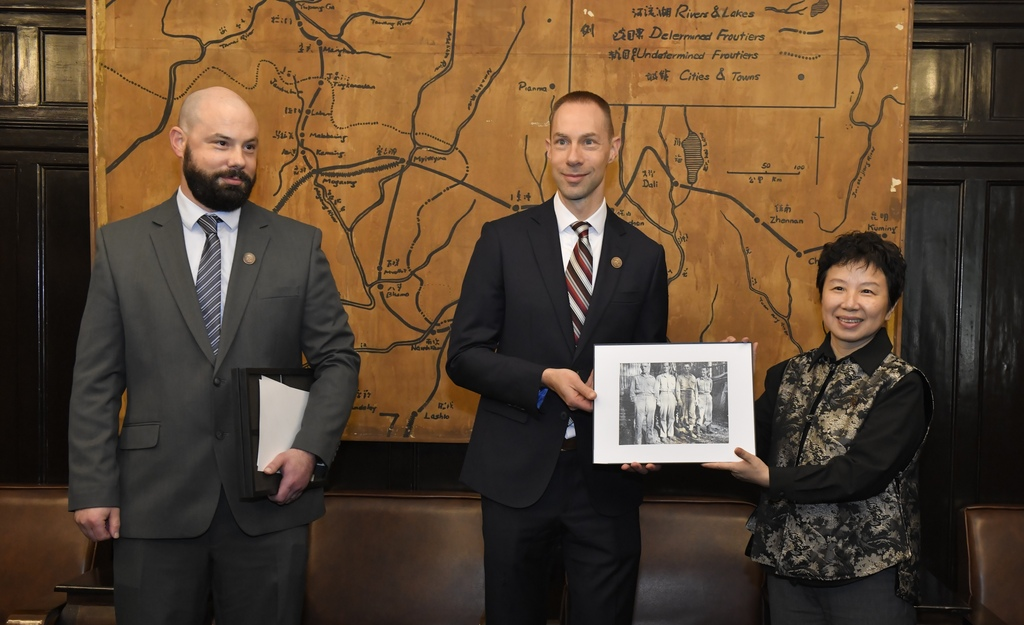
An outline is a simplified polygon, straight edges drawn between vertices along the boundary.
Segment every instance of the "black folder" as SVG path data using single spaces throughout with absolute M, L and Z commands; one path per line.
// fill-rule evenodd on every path
M 242 459 L 242 500 L 256 500 L 265 498 L 277 492 L 282 477 L 278 474 L 268 475 L 256 469 L 259 448 L 260 424 L 260 378 L 265 376 L 285 385 L 298 389 L 307 391 L 312 387 L 313 373 L 311 369 L 303 368 L 292 369 L 284 368 L 245 368 L 235 370 L 240 399 L 240 407 Z M 313 481 L 309 487 L 322 487 L 326 481 L 321 478 Z

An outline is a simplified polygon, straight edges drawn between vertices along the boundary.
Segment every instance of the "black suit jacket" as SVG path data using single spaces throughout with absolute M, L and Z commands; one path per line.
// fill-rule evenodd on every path
M 575 345 L 553 202 L 549 200 L 539 206 L 484 225 L 468 267 L 452 328 L 446 372 L 455 383 L 482 395 L 462 472 L 462 482 L 489 498 L 512 507 L 527 507 L 539 499 L 554 472 L 569 416 L 576 424 L 579 454 L 592 501 L 601 513 L 615 516 L 639 504 L 642 496 L 638 476 L 624 471 L 617 465 L 593 465 L 593 415 L 587 412 L 570 412 L 555 392 L 548 392 L 541 407 L 536 407 L 542 372 L 547 368 L 571 368 L 585 381 L 593 369 L 593 345 L 600 343 L 665 343 L 668 307 L 666 259 L 663 248 L 609 210 L 596 282 L 579 344 Z

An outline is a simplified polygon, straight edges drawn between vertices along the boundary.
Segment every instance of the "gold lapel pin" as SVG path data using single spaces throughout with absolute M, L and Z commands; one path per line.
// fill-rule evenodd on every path
M 611 259 L 610 263 L 612 267 L 617 269 L 622 267 L 623 262 L 621 258 L 616 256 Z
M 242 259 L 245 264 L 250 265 L 254 264 L 256 261 L 256 255 L 250 252 L 248 252 L 243 255 Z

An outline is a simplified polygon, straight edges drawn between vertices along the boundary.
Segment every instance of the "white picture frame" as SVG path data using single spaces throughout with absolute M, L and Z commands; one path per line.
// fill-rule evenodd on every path
M 739 460 L 733 451 L 738 447 L 755 452 L 755 440 L 753 400 L 753 356 L 751 343 L 688 343 L 595 345 L 594 387 L 597 395 L 594 405 L 594 464 L 730 462 Z M 668 395 L 669 376 L 676 378 L 671 401 Z M 665 420 L 669 411 L 673 414 L 670 422 Z M 649 395 L 653 384 L 653 404 Z

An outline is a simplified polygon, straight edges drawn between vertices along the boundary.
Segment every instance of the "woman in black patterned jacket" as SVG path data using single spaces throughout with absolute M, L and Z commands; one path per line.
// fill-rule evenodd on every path
M 766 375 L 765 391 L 755 403 L 757 455 L 737 448 L 738 463 L 705 463 L 708 468 L 731 471 L 736 478 L 762 486 L 761 500 L 747 527 L 753 532 L 748 555 L 765 566 L 772 625 L 843 624 L 912 625 L 915 621 L 916 568 L 920 543 L 917 463 L 933 409 L 929 384 L 921 372 L 893 354 L 885 326 L 903 290 L 906 264 L 898 247 L 871 232 L 855 232 L 841 236 L 823 248 L 818 263 L 817 284 L 826 336 L 821 346 L 771 367 Z

